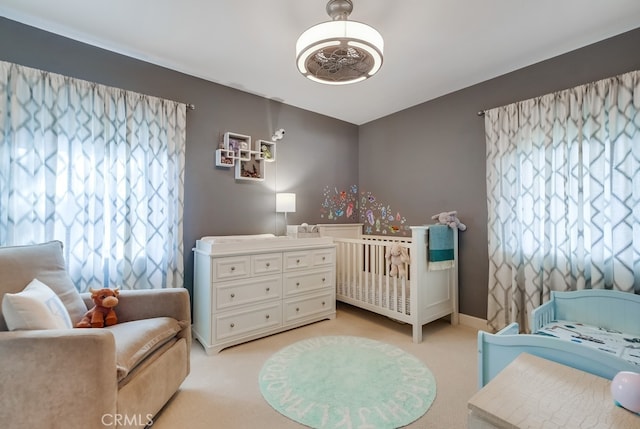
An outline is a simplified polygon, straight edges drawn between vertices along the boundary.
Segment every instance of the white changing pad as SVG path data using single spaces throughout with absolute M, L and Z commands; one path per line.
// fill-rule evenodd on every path
M 320 246 L 323 247 L 333 244 L 333 239 L 329 237 L 301 238 L 294 238 L 286 236 L 276 236 L 273 234 L 268 233 L 266 234 L 240 235 L 216 236 L 205 236 L 196 241 L 196 245 L 194 251 L 212 254 L 225 254 L 245 252 L 294 250 L 299 249 L 309 249 Z
M 225 243 L 240 242 L 248 240 L 271 239 L 276 238 L 275 234 L 266 233 L 264 234 L 242 235 L 214 236 L 206 236 L 201 238 L 202 241 L 213 243 Z

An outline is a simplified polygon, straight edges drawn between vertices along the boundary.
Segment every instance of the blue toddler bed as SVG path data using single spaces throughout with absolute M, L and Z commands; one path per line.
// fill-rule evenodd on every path
M 550 300 L 533 311 L 531 331 L 535 334 L 519 334 L 519 326 L 514 322 L 495 334 L 478 331 L 478 382 L 480 389 L 521 353 L 525 352 L 570 366 L 611 380 L 621 370 L 640 372 L 640 295 L 610 290 L 582 290 L 569 292 L 552 292 Z

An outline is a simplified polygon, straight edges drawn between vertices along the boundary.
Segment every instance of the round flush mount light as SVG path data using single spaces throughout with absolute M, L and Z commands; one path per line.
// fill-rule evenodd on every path
M 296 46 L 296 58 L 298 70 L 309 79 L 320 83 L 337 85 L 355 83 L 366 79 L 374 75 L 382 67 L 383 57 L 383 38 L 377 30 L 365 24 L 347 19 L 353 9 L 353 4 L 351 0 L 330 0 L 327 5 L 326 10 L 332 21 L 321 23 L 314 26 L 305 31 L 298 39 Z

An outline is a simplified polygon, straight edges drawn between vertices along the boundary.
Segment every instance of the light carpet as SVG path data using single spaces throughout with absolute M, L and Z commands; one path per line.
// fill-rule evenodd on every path
M 345 335 L 365 337 L 397 346 L 417 357 L 427 365 L 437 379 L 437 396 L 427 413 L 404 428 L 409 429 L 467 429 L 467 401 L 477 390 L 477 330 L 461 325 L 451 325 L 445 319 L 426 324 L 423 329 L 423 343 L 412 343 L 412 326 L 398 323 L 386 317 L 339 302 L 337 306 L 337 317 L 225 349 L 217 355 L 208 355 L 197 341 L 193 342 L 191 352 L 191 372 L 179 390 L 160 413 L 154 419 L 153 429 L 301 429 L 305 426 L 288 418 L 277 412 L 265 401 L 260 391 L 258 380 L 260 372 L 266 361 L 278 351 L 296 342 L 319 336 Z
M 277 352 L 266 361 L 259 374 L 259 383 L 261 392 L 266 401 L 277 411 L 295 421 L 316 429 L 352 427 L 361 427 L 381 429 L 403 427 L 421 417 L 430 407 L 436 397 L 436 381 L 430 370 L 416 357 L 395 346 L 368 338 L 352 336 L 320 336 L 299 341 Z

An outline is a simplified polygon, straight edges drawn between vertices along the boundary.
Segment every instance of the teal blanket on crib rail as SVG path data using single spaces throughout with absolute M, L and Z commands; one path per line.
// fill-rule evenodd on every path
M 453 231 L 448 225 L 430 225 L 428 231 L 429 236 L 428 240 L 429 240 L 428 260 L 432 262 L 445 261 L 454 260 L 454 238 Z

